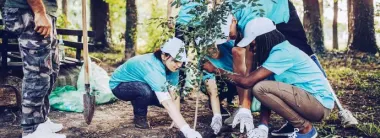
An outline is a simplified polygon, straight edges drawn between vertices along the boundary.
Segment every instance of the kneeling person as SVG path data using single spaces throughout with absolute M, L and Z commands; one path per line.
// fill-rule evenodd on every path
M 116 69 L 110 80 L 110 86 L 115 96 L 119 99 L 132 102 L 134 113 L 134 122 L 136 127 L 145 129 L 149 128 L 147 120 L 148 105 L 155 105 L 160 106 L 160 104 L 166 109 L 170 116 L 177 126 L 186 137 L 193 138 L 199 138 L 201 137 L 200 133 L 190 128 L 180 113 L 179 108 L 173 102 L 174 98 L 169 95 L 176 92 L 174 87 L 178 85 L 179 75 L 178 70 L 187 59 L 184 44 L 180 39 L 174 37 L 166 42 L 161 48 L 161 49 L 153 53 L 136 56 L 130 59 L 125 63 Z

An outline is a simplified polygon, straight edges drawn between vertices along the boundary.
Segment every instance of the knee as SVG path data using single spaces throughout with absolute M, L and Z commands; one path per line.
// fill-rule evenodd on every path
M 238 47 L 234 47 L 233 49 L 232 47 L 232 53 L 233 57 L 243 57 L 245 54 L 245 48 Z
M 271 81 L 270 81 L 262 81 L 258 82 L 255 86 L 254 84 L 253 90 L 253 94 L 255 97 L 259 97 L 266 94 L 268 92 L 267 88 L 272 86 L 270 85 Z

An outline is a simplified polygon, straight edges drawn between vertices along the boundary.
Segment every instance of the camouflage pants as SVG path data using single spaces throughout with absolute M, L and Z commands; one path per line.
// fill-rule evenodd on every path
M 52 24 L 52 32 L 49 37 L 45 38 L 34 30 L 35 27 L 33 11 L 27 9 L 11 8 L 4 7 L 2 16 L 5 24 L 5 30 L 14 33 L 18 36 L 19 47 L 23 63 L 23 70 L 24 74 L 22 86 L 22 114 L 21 123 L 24 133 L 33 133 L 39 124 L 45 122 L 50 108 L 48 97 L 51 92 L 59 70 L 59 63 L 57 43 L 56 26 L 55 27 L 56 18 L 52 16 L 49 16 Z

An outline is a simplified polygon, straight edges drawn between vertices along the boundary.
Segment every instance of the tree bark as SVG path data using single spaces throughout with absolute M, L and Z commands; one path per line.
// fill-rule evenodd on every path
M 333 26 L 332 24 L 333 34 L 333 49 L 339 49 L 338 45 L 337 26 L 338 10 L 338 0 L 334 0 L 334 8 L 333 6 L 334 11 Z
M 68 20 L 67 15 L 68 15 L 67 0 L 62 0 L 62 10 L 64 25 L 63 23 L 63 28 L 67 28 L 67 24 Z
M 350 43 L 349 42 L 350 49 L 369 53 L 374 54 L 376 54 L 379 50 L 376 44 L 375 32 L 374 25 L 374 9 L 373 0 L 352 0 L 352 13 L 354 17 L 352 21 L 353 24 L 350 32 L 352 33 L 352 39 Z
M 102 0 L 91 0 L 91 4 L 90 8 L 91 12 L 90 24 L 92 28 L 92 30 L 96 32 L 94 39 L 92 41 L 96 46 L 98 49 L 102 49 L 106 48 L 110 46 L 110 38 L 111 34 L 110 30 L 112 30 L 108 27 L 110 23 L 109 10 L 109 4 L 105 2 Z
M 304 20 L 303 18 L 304 27 L 308 41 L 309 45 L 311 45 L 315 52 L 318 53 L 324 53 L 325 51 L 324 44 L 324 40 L 322 24 L 320 11 L 319 6 L 315 6 L 315 5 L 319 5 L 318 0 L 303 0 L 304 10 Z
M 349 48 L 352 42 L 353 37 L 352 33 L 353 35 L 353 22 L 354 18 L 353 13 L 353 0 L 347 0 L 347 15 L 348 19 L 347 17 L 348 21 L 348 39 L 347 48 Z
M 126 24 L 125 43 L 125 56 L 124 60 L 127 60 L 135 55 L 136 39 L 136 35 L 137 29 L 136 31 L 137 25 L 137 10 L 135 2 L 135 0 L 127 0 L 126 7 Z

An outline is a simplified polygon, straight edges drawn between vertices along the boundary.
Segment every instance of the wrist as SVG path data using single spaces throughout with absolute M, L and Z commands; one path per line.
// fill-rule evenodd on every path
M 221 114 L 217 114 L 219 113 L 215 114 L 214 113 L 213 117 L 222 117 Z

